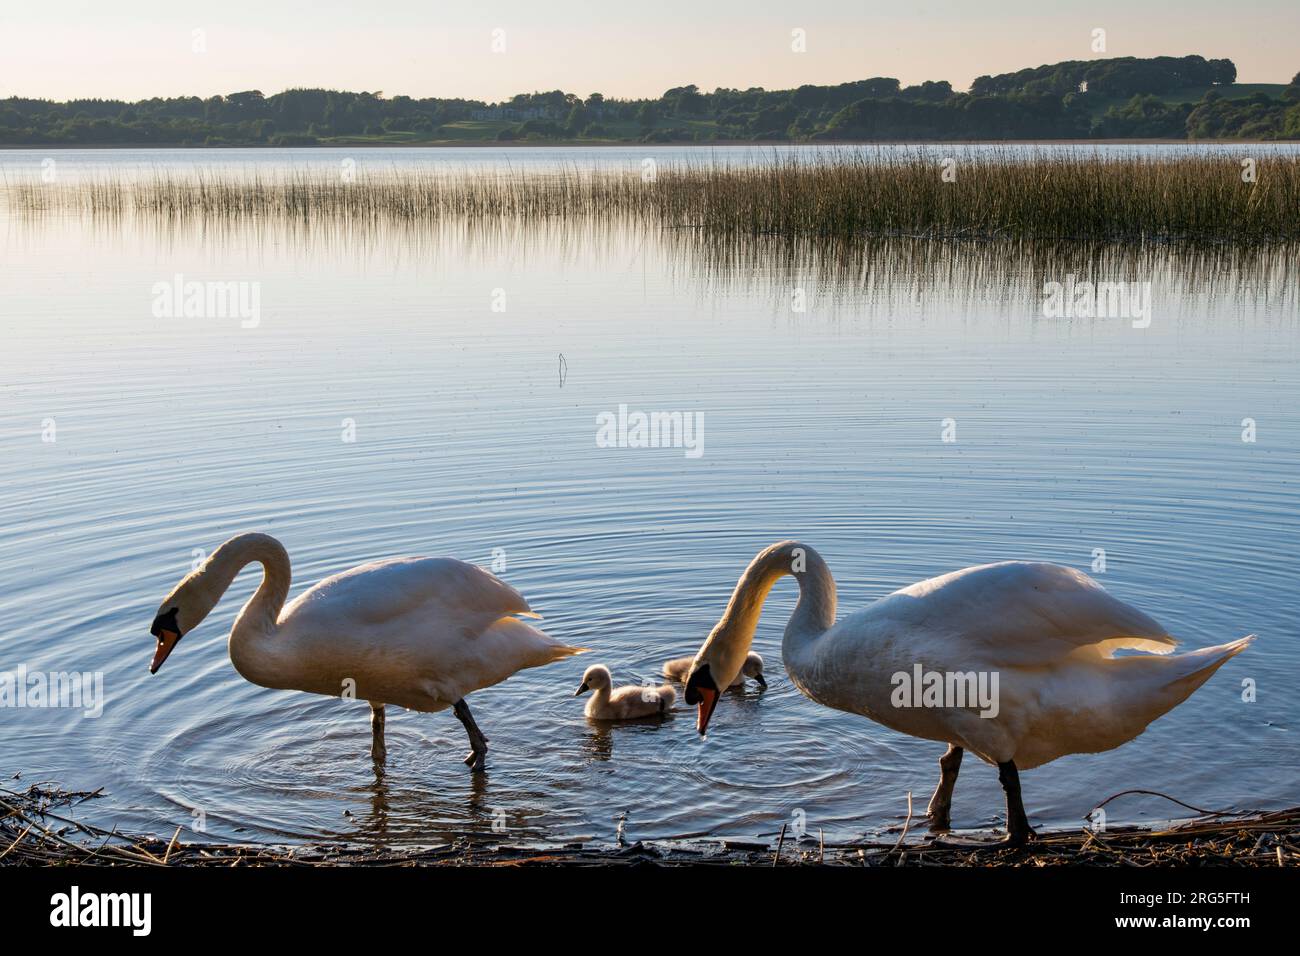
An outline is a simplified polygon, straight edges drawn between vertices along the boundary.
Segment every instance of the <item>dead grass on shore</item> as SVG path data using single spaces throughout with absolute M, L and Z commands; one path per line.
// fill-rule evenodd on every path
M 0 788 L 0 866 L 264 867 L 412 866 L 701 866 L 1042 867 L 1067 865 L 1143 867 L 1271 867 L 1300 865 L 1300 807 L 1235 816 L 1211 815 L 1159 829 L 1117 828 L 1100 835 L 1086 830 L 1043 834 L 1026 849 L 1005 848 L 992 836 L 954 836 L 920 843 L 862 842 L 831 845 L 808 839 L 799 842 L 779 840 L 778 846 L 734 840 L 649 841 L 620 846 L 579 843 L 551 846 L 519 846 L 491 838 L 465 837 L 435 847 L 387 847 L 328 844 L 292 846 L 229 844 L 181 841 L 179 828 L 170 840 L 126 835 L 73 820 L 64 814 L 77 804 L 100 797 L 100 792 L 70 792 L 33 785 L 20 792 Z

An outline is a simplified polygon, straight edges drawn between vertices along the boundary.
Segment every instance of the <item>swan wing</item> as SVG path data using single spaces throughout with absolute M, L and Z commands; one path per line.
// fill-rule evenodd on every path
M 465 637 L 476 637 L 501 618 L 513 615 L 537 617 L 517 590 L 482 568 L 450 558 L 401 558 L 372 562 L 326 578 L 300 596 L 285 609 L 281 619 L 291 618 L 300 625 L 317 616 L 327 617 L 330 631 L 353 630 L 356 634 L 372 633 L 384 624 L 417 618 L 451 623 Z
M 922 581 L 888 595 L 869 607 L 871 617 L 944 646 L 956 659 L 1008 666 L 1034 666 L 1058 661 L 1084 648 L 1093 647 L 1099 656 L 1109 657 L 1118 648 L 1131 648 L 1167 655 L 1177 643 L 1155 620 L 1106 592 L 1095 580 L 1074 569 L 1054 564 L 1016 561 L 972 567 Z

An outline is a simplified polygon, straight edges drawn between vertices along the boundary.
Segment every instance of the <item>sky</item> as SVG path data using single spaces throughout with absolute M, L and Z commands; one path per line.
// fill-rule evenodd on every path
M 893 75 L 905 84 L 944 79 L 964 90 L 974 77 L 1069 59 L 1191 54 L 1234 60 L 1240 82 L 1286 82 L 1300 70 L 1300 0 L 1089 0 L 907 0 L 617 0 L 487 0 L 449 3 L 436 0 L 111 0 L 0 0 L 0 94 L 54 99 L 210 95 L 257 89 L 269 94 L 291 87 L 318 87 L 412 95 L 500 100 L 519 92 L 558 89 L 586 96 L 650 97 L 680 85 L 783 88 Z M 1095 29 L 1105 30 L 1105 52 L 1093 51 Z M 803 31 L 803 51 L 796 51 L 796 31 Z

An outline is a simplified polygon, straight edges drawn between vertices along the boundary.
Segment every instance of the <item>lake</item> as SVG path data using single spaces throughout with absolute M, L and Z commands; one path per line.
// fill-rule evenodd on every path
M 602 726 L 587 722 L 573 693 L 587 664 L 607 663 L 619 684 L 654 678 L 664 660 L 697 650 L 750 558 L 768 543 L 794 536 L 818 548 L 836 576 L 842 615 L 910 582 L 965 566 L 1018 557 L 1059 562 L 1087 572 L 1194 648 L 1257 632 L 1259 641 L 1135 741 L 1108 753 L 1068 757 L 1023 775 L 1026 805 L 1035 826 L 1076 826 L 1095 803 L 1128 788 L 1154 789 L 1207 809 L 1293 806 L 1300 788 L 1300 629 L 1293 606 L 1300 558 L 1300 298 L 1293 250 L 1102 249 L 896 240 L 827 249 L 773 242 L 730 245 L 626 223 L 411 224 L 20 217 L 5 212 L 0 236 L 4 342 L 1 358 L 0 670 L 100 672 L 106 701 L 99 717 L 71 708 L 0 708 L 0 768 L 11 789 L 38 782 L 105 793 L 77 809 L 89 822 L 164 836 L 202 820 L 206 838 L 257 841 L 337 839 L 416 844 L 494 828 L 518 840 L 612 840 L 621 817 L 629 839 L 699 835 L 771 838 L 798 814 L 831 842 L 880 833 L 903 822 L 909 790 L 922 813 L 943 748 L 809 702 L 780 666 L 780 638 L 797 592 L 787 579 L 770 596 L 754 645 L 767 661 L 769 688 L 726 695 L 703 742 L 684 703 L 663 723 Z M 523 673 L 469 700 L 492 745 L 486 776 L 465 771 L 463 730 L 452 715 L 389 711 L 387 770 L 374 773 L 366 704 L 256 687 L 235 674 L 224 645 L 232 620 L 259 580 L 250 568 L 155 677 L 148 674 L 153 610 L 196 559 L 244 529 L 275 534 L 293 558 L 294 596 L 324 576 L 382 556 L 448 555 L 492 567 L 527 597 L 550 635 L 594 653 Z M 333 167 L 353 157 L 357 173 L 410 165 L 638 164 L 647 156 L 706 161 L 711 150 L 547 149 L 76 151 L 51 153 L 59 176 L 130 175 L 141 169 Z M 621 408 L 701 416 L 700 449 L 600 447 L 596 420 Z M 1044 281 L 1138 282 L 1149 308 L 1136 318 L 1044 314 Z M 179 282 L 244 283 L 254 313 L 160 317 L 158 287 Z M 957 788 L 952 821 L 960 829 L 1001 826 L 1004 802 L 994 769 L 969 760 Z M 1161 819 L 1187 812 L 1158 799 L 1129 796 L 1107 807 L 1111 821 Z M 0 150 L 0 176 L 40 177 L 44 153 Z M 734 147 L 727 161 L 768 162 L 774 153 Z

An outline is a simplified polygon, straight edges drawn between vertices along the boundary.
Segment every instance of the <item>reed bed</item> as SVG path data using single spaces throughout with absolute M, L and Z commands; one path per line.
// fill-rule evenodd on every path
M 1003 847 L 994 836 L 962 836 L 906 843 L 907 827 L 895 841 L 827 844 L 819 839 L 786 840 L 784 830 L 777 845 L 742 841 L 663 840 L 610 845 L 586 841 L 557 845 L 514 845 L 486 835 L 465 834 L 441 845 L 429 847 L 380 847 L 351 844 L 263 845 L 184 841 L 179 827 L 170 839 L 125 835 L 67 817 L 79 804 L 101 797 L 101 792 L 72 792 L 32 785 L 22 792 L 0 788 L 0 866 L 291 866 L 456 866 L 783 865 L 957 867 L 1089 865 L 1102 866 L 1194 866 L 1271 867 L 1300 865 L 1300 808 L 1226 815 L 1217 812 L 1161 828 L 1117 828 L 1100 835 L 1087 830 L 1045 833 L 1025 849 Z
M 700 230 L 712 236 L 853 239 L 868 237 L 1258 243 L 1300 240 L 1300 163 L 1290 156 L 1257 157 L 1252 178 L 1244 178 L 1240 159 L 1224 152 L 1181 157 L 991 154 L 958 160 L 946 179 L 943 165 L 929 155 L 862 153 L 817 159 L 781 155 L 764 165 L 664 164 L 649 178 L 639 170 L 549 168 L 543 171 L 398 169 L 347 177 L 318 170 L 242 175 L 226 172 L 159 172 L 48 184 L 32 181 L 4 182 L 0 194 L 11 213 L 29 215 L 56 212 L 101 216 L 365 222 L 462 220 L 571 221 L 631 220 L 665 228 Z

